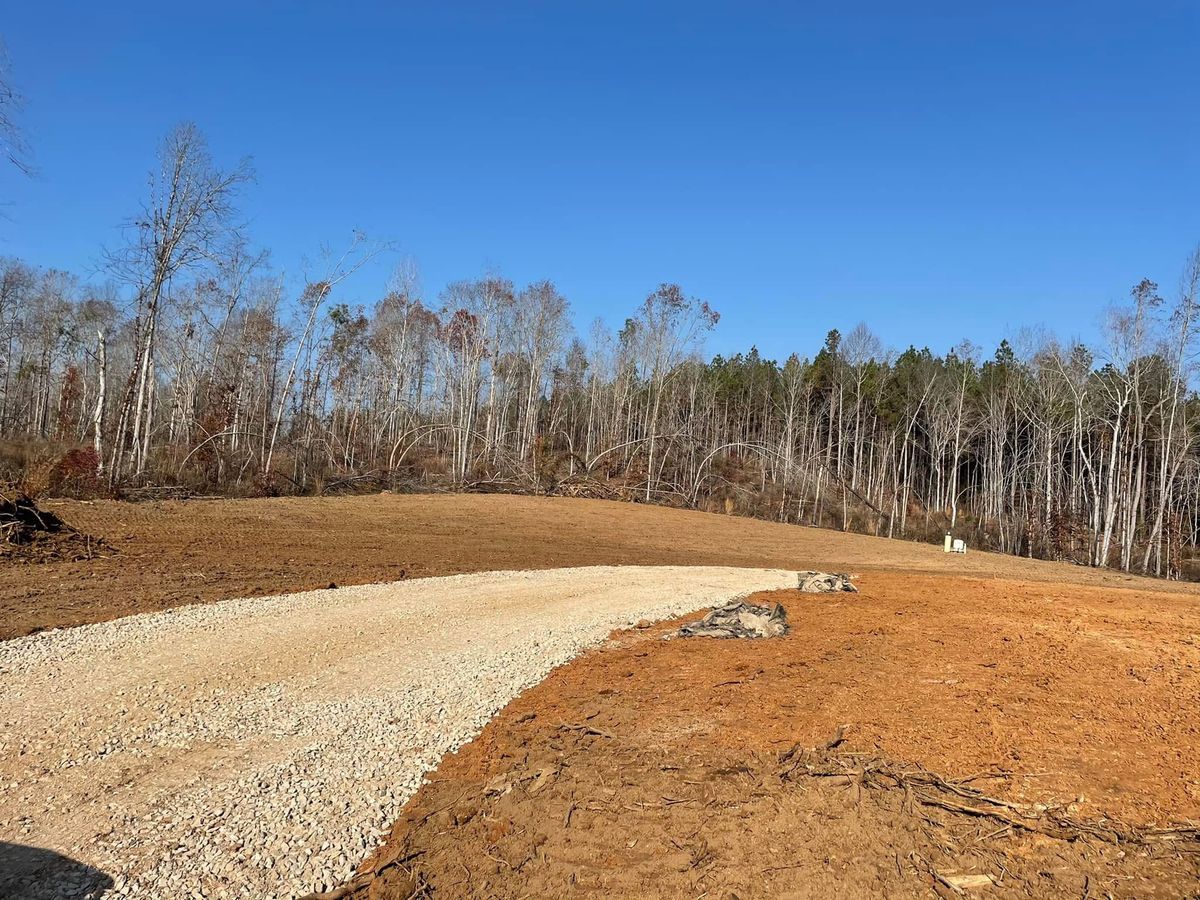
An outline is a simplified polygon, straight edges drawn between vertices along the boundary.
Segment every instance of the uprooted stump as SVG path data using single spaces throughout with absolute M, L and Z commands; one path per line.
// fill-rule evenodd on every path
M 811 593 L 844 592 L 858 592 L 857 587 L 852 583 L 849 575 L 841 573 L 831 574 L 810 571 L 798 573 L 798 584 L 800 592 Z
M 103 550 L 111 549 L 101 540 L 74 529 L 53 512 L 39 508 L 34 500 L 24 493 L 6 494 L 0 492 L 0 559 L 14 559 L 37 562 L 43 561 L 91 559 Z
M 789 631 L 786 612 L 780 604 L 765 606 L 754 605 L 741 600 L 735 600 L 713 610 L 698 622 L 685 625 L 679 631 L 680 636 L 690 637 L 741 638 L 761 638 L 782 636 Z

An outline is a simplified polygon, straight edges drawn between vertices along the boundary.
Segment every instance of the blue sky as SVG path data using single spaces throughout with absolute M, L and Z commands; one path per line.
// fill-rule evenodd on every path
M 731 4 L 602 2 L 366 4 L 264 3 L 148 4 L 8 4 L 0 26 L 26 107 L 22 120 L 40 172 L 31 180 L 0 171 L 0 253 L 82 272 L 95 271 L 101 246 L 120 242 L 118 224 L 137 208 L 159 139 L 179 120 L 194 120 L 224 164 L 251 155 L 259 177 L 241 203 L 252 236 L 288 274 L 325 244 L 340 246 L 354 227 L 395 242 L 418 263 L 431 301 L 446 281 L 497 268 L 518 282 L 550 277 L 572 301 L 581 333 L 597 315 L 617 325 L 659 281 L 676 281 L 723 313 L 709 348 L 726 353 L 755 344 L 768 356 L 815 352 L 826 330 L 866 321 L 890 346 L 927 345 L 939 352 L 966 336 L 988 348 L 1021 325 L 1043 325 L 1064 335 L 1094 338 L 1102 311 L 1145 276 L 1172 292 L 1187 252 L 1200 240 L 1200 119 L 1196 116 L 1200 6 L 1192 2 Z M 391 265 L 380 264 L 346 285 L 344 300 L 373 303 Z

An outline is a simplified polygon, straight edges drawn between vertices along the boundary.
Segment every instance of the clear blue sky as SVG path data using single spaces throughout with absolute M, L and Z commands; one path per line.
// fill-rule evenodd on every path
M 1 171 L 0 253 L 80 271 L 94 269 L 100 246 L 120 240 L 116 225 L 137 208 L 158 141 L 177 120 L 195 120 L 221 162 L 251 156 L 259 176 L 242 203 L 254 240 L 271 249 L 275 266 L 291 273 L 323 243 L 340 244 L 354 227 L 394 241 L 418 262 L 431 300 L 446 281 L 497 267 L 518 282 L 550 277 L 572 301 L 581 332 L 597 314 L 618 325 L 652 287 L 667 279 L 710 301 L 724 316 L 709 348 L 728 352 L 755 343 L 769 356 L 815 352 L 826 330 L 866 320 L 888 345 L 927 344 L 939 352 L 965 336 L 988 347 L 1023 323 L 1091 339 L 1102 311 L 1146 275 L 1173 291 L 1185 256 L 1200 239 L 1200 5 L 1193 2 L 880 3 L 814 4 L 563 2 L 541 3 L 8 3 L 0 26 L 27 109 L 22 119 L 40 172 L 32 181 Z M 348 286 L 347 301 L 373 302 L 386 273 L 374 270 Z

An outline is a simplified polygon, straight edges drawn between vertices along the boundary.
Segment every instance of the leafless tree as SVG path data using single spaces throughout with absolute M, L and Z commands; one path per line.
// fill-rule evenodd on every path
M 18 117 L 23 107 L 23 98 L 16 88 L 6 47 L 0 39 L 0 154 L 19 171 L 30 175 L 33 171 L 30 150 L 18 121 Z
M 119 479 L 131 463 L 135 475 L 144 472 L 151 432 L 148 417 L 154 398 L 154 347 L 162 302 L 174 279 L 182 272 L 214 261 L 215 254 L 236 234 L 234 202 L 238 188 L 253 177 L 247 161 L 227 172 L 214 166 L 203 137 L 194 124 L 184 123 L 171 131 L 160 149 L 158 170 L 150 175 L 149 196 L 140 214 L 129 223 L 130 243 L 108 256 L 111 270 L 137 289 L 137 315 L 135 322 L 136 356 L 119 413 L 116 440 L 113 445 L 110 478 Z

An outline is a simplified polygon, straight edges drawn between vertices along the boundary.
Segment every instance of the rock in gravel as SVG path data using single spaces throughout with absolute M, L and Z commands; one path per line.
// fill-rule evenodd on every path
M 337 883 L 368 853 L 441 757 L 469 740 L 506 702 L 615 629 L 676 616 L 750 592 L 794 586 L 796 573 L 776 570 L 685 567 L 594 567 L 456 576 L 199 605 L 0 642 L 0 847 L 22 849 L 22 866 L 0 864 L 0 897 L 57 898 L 75 896 L 283 898 L 304 895 L 318 882 Z M 27 848 L 48 848 L 35 863 Z

